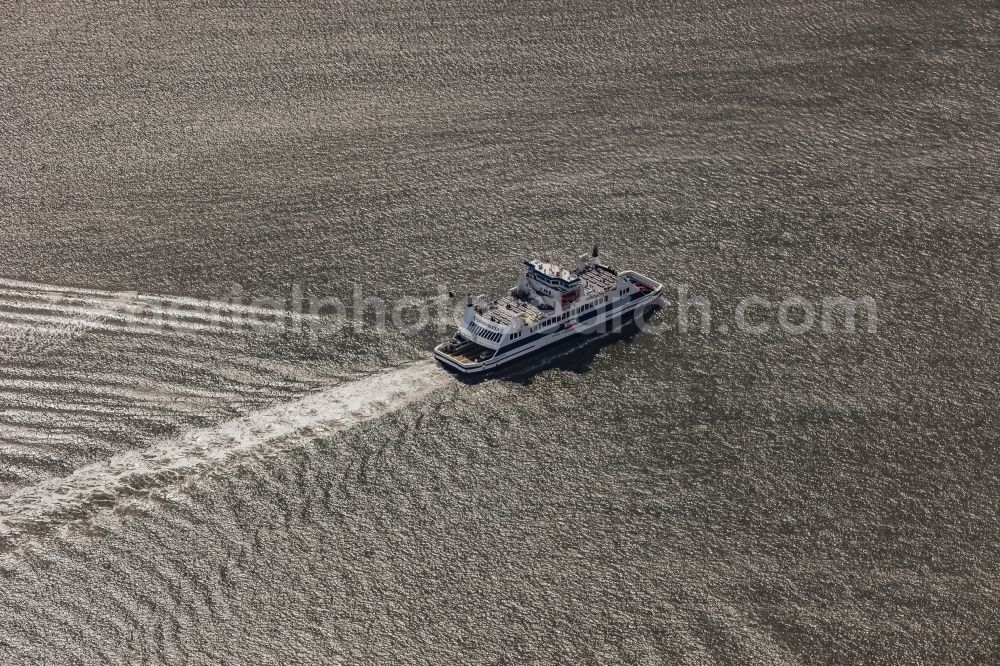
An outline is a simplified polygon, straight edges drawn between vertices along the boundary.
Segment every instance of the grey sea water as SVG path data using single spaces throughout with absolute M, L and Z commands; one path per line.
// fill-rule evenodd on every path
M 998 318 L 1000 8 L 990 2 L 335 3 L 332 2 L 14 3 L 0 20 L 0 232 L 0 659 L 4 664 L 705 663 L 992 663 L 1000 656 L 998 553 Z M 205 300 L 302 293 L 351 301 L 359 283 L 366 297 L 432 299 L 441 291 L 500 294 L 515 282 L 521 259 L 547 250 L 570 260 L 597 241 L 611 264 L 645 273 L 712 303 L 711 330 L 640 335 L 575 351 L 558 365 L 517 381 L 460 382 L 429 362 L 441 331 L 354 326 L 307 336 L 303 327 L 215 332 L 198 309 Z M 763 335 L 736 330 L 734 306 L 749 295 L 777 302 L 793 294 L 819 304 L 824 297 L 874 298 L 877 330 L 784 332 L 764 307 L 754 317 L 773 324 Z M 184 325 L 148 326 L 159 311 Z M 669 305 L 654 321 L 671 324 L 677 313 Z

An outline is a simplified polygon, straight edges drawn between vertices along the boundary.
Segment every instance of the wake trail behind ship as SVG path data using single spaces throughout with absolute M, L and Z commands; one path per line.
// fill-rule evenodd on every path
M 452 377 L 434 363 L 425 361 L 351 381 L 284 404 L 251 413 L 216 426 L 190 431 L 179 438 L 139 451 L 130 451 L 78 469 L 66 477 L 49 479 L 19 490 L 0 502 L 0 549 L 12 550 L 22 537 L 42 534 L 76 519 L 84 518 L 103 508 L 108 508 L 125 499 L 144 496 L 155 490 L 240 458 L 272 453 L 304 445 L 320 437 L 338 432 L 370 419 L 399 409 L 449 384 Z

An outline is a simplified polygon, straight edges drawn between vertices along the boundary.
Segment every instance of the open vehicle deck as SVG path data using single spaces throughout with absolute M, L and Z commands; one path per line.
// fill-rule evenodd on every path
M 452 351 L 442 351 L 441 353 L 445 354 L 460 363 L 466 365 L 472 364 L 480 362 L 479 356 L 487 351 L 491 357 L 495 350 L 479 345 L 469 340 L 465 340 Z

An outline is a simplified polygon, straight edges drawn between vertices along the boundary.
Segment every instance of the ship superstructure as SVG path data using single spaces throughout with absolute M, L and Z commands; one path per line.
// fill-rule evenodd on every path
M 469 297 L 455 336 L 434 349 L 437 359 L 454 369 L 466 373 L 483 372 L 531 354 L 571 336 L 595 331 L 609 323 L 651 308 L 661 296 L 662 284 L 632 271 L 619 272 L 601 263 L 596 246 L 590 255 L 580 255 L 574 271 L 566 270 L 547 257 L 527 260 L 517 284 L 505 297 L 489 302 L 483 297 Z

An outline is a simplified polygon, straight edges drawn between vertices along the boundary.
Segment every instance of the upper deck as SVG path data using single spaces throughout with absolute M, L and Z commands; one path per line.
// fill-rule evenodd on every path
M 525 323 L 530 323 L 545 316 L 551 309 L 542 309 L 523 295 L 515 294 L 509 294 L 491 303 L 488 309 L 481 314 L 493 322 L 506 326 L 510 324 L 515 317 L 523 314 Z
M 577 302 L 581 304 L 593 298 L 601 296 L 615 289 L 618 277 L 615 271 L 602 265 L 588 265 L 577 271 L 571 272 L 552 263 L 535 260 L 524 262 L 538 271 L 544 270 L 546 277 L 551 278 L 554 287 L 557 280 L 564 287 L 564 291 L 572 291 L 582 287 L 581 297 Z M 487 321 L 505 327 L 511 324 L 515 318 L 522 315 L 526 325 L 550 316 L 555 309 L 551 306 L 533 299 L 533 293 L 514 289 L 510 294 L 493 301 L 484 308 L 477 310 L 478 315 Z
M 531 331 L 593 308 L 596 302 L 608 300 L 610 294 L 622 288 L 623 275 L 599 262 L 596 246 L 592 254 L 580 256 L 575 270 L 569 271 L 547 258 L 526 260 L 524 264 L 526 269 L 513 289 L 505 296 L 490 302 L 481 297 L 478 303 L 469 298 L 459 331 L 468 338 L 488 347 L 500 346 L 505 340 L 517 338 L 524 334 L 524 329 Z
M 601 295 L 615 288 L 617 281 L 617 273 L 610 268 L 600 265 L 587 267 L 576 274 L 583 283 L 588 298 Z

